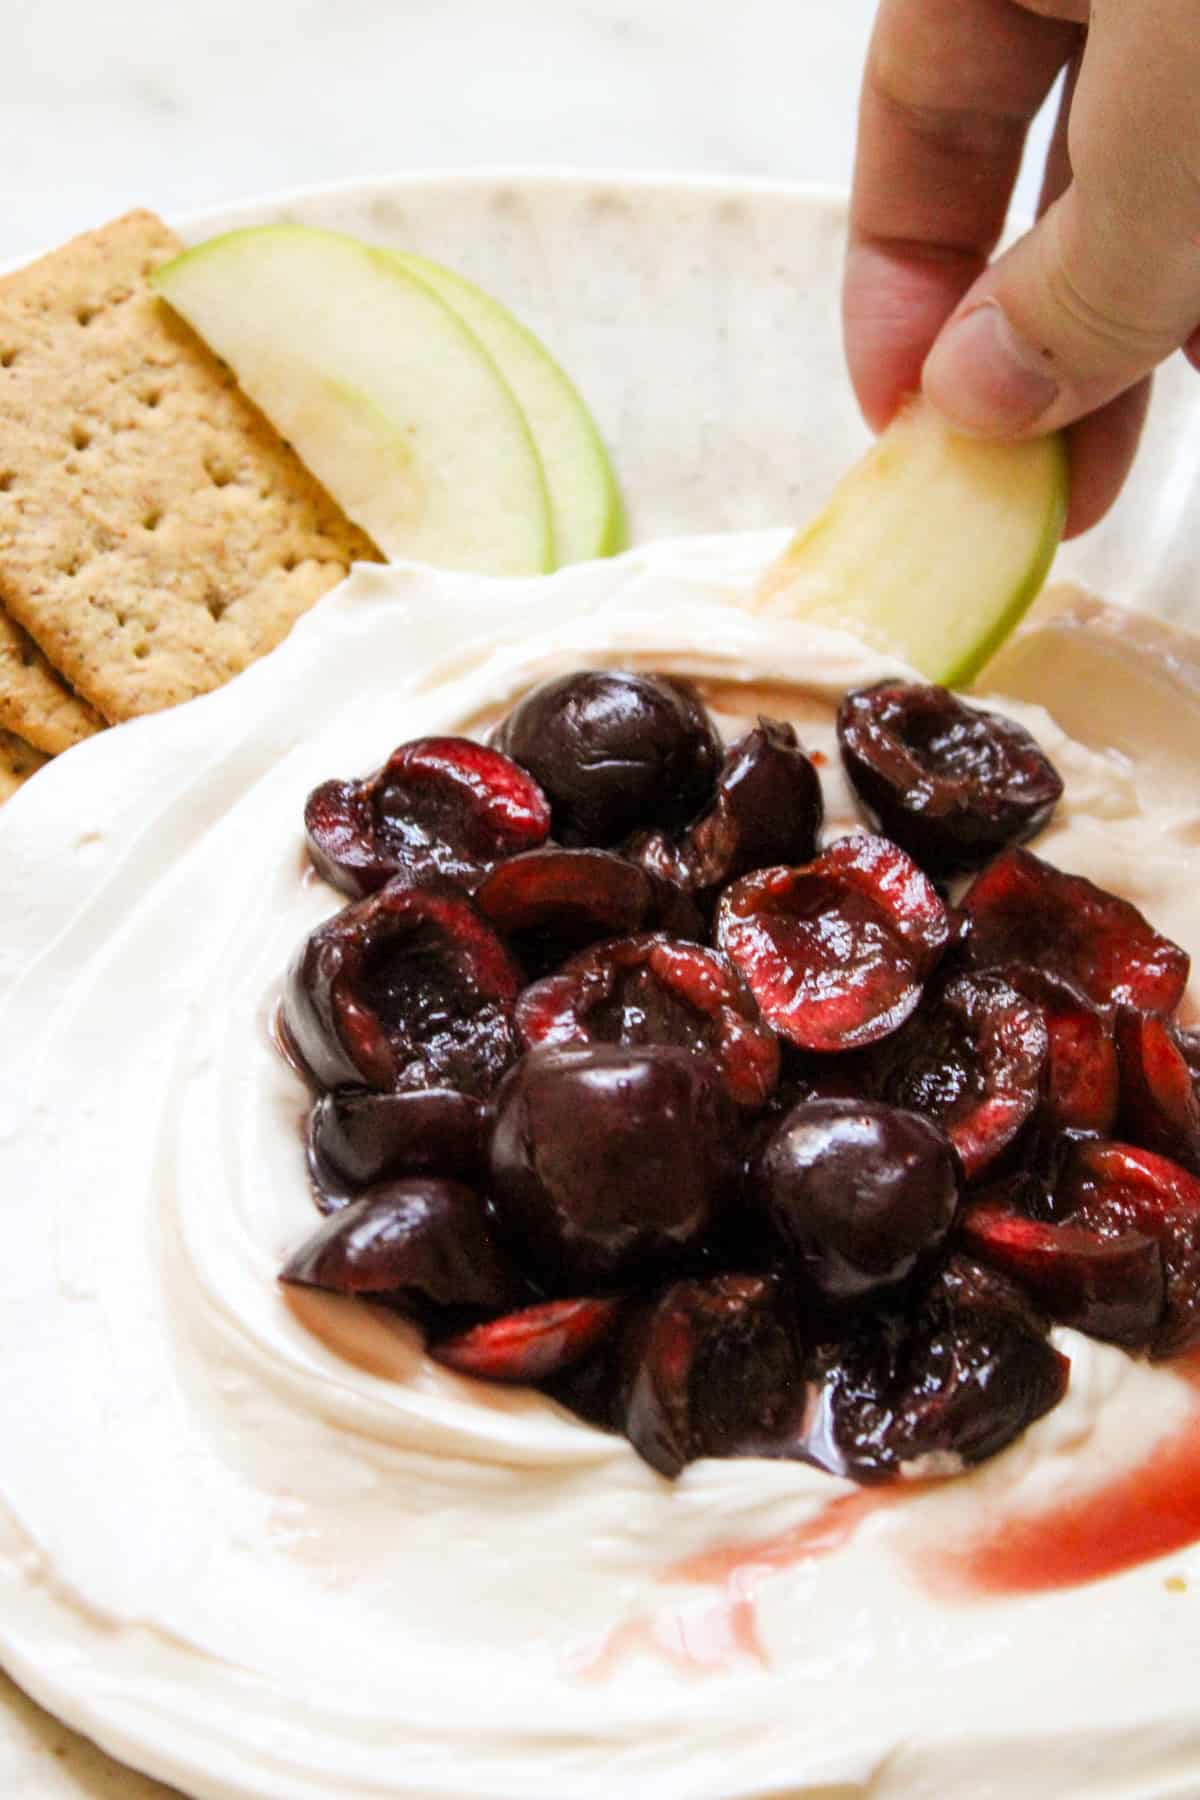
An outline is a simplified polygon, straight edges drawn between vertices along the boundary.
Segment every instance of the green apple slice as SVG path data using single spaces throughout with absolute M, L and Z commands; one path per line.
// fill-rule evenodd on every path
M 625 517 L 619 488 L 599 431 L 579 392 L 539 339 L 494 298 L 455 272 L 415 254 L 394 253 L 397 264 L 425 283 L 460 316 L 495 362 L 522 408 L 540 454 L 551 504 L 557 561 L 562 564 L 611 555 L 625 546 Z
M 985 442 L 952 434 L 922 401 L 906 409 L 838 485 L 824 511 L 799 533 L 764 577 L 752 604 L 771 613 L 810 619 L 849 630 L 877 648 L 908 662 L 933 681 L 959 686 L 969 681 L 1020 619 L 1043 585 L 1062 532 L 1068 494 L 1066 450 L 1057 435 L 1015 445 Z
M 456 312 L 384 254 L 341 234 L 297 226 L 272 226 L 232 232 L 185 253 L 153 273 L 152 285 L 232 369 L 242 387 L 331 494 L 388 557 L 499 575 L 532 574 L 553 566 L 552 520 L 540 458 L 518 403 L 492 360 Z

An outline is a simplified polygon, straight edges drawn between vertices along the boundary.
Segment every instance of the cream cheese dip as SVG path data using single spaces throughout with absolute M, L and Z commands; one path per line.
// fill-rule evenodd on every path
M 307 1096 L 270 1039 L 280 978 L 295 944 L 342 899 L 304 872 L 302 801 L 321 778 L 365 773 L 406 737 L 473 727 L 542 677 L 585 665 L 633 664 L 696 676 L 727 731 L 762 705 L 791 719 L 822 764 L 829 837 L 856 818 L 836 757 L 832 714 L 843 691 L 901 669 L 845 636 L 753 615 L 743 604 L 779 537 L 680 541 L 529 582 L 494 582 L 406 567 L 359 569 L 268 658 L 210 697 L 102 735 L 49 765 L 0 816 L 0 1197 L 6 1233 L 0 1275 L 0 1660 L 32 1695 L 119 1757 L 204 1800 L 563 1800 L 849 1800 L 1058 1800 L 1075 1793 L 1143 1800 L 1200 1793 L 1198 1548 L 1075 1588 L 979 1594 L 953 1581 L 954 1551 L 1002 1520 L 1024 1521 L 1137 1467 L 1197 1413 L 1187 1374 L 1060 1331 L 1073 1371 L 1065 1402 L 975 1473 L 867 1506 L 859 1490 L 800 1464 L 707 1461 L 665 1483 L 620 1439 L 596 1432 L 536 1394 L 485 1387 L 432 1365 L 407 1325 L 348 1300 L 282 1292 L 275 1272 L 314 1224 L 300 1129 Z M 1200 699 L 1188 641 L 1077 600 L 1004 653 L 1011 698 L 983 697 L 1030 727 L 1066 781 L 1065 800 L 1037 852 L 1132 899 L 1159 928 L 1198 953 Z

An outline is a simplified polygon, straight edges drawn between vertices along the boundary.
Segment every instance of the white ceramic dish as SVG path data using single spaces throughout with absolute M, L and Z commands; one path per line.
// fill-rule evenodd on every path
M 612 449 L 628 502 L 633 539 L 784 523 L 803 518 L 866 440 L 842 371 L 837 302 L 845 207 L 838 197 L 778 186 L 513 173 L 407 178 L 295 194 L 179 221 L 188 242 L 240 224 L 299 218 L 450 262 L 505 300 L 546 340 L 584 392 Z M 1188 532 L 1200 482 L 1200 388 L 1181 364 L 1165 371 L 1143 455 L 1125 496 L 1106 525 L 1063 553 L 1059 569 L 1130 604 L 1186 623 L 1195 617 Z M 0 1792 L 25 1800 L 66 1800 L 109 1795 L 138 1800 L 169 1791 L 109 1761 L 5 1687 L 0 1714 Z

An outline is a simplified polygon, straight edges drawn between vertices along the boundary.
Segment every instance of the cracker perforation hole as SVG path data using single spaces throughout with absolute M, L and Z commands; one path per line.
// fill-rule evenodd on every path
M 162 391 L 159 389 L 150 389 L 143 397 L 143 404 L 146 408 L 151 410 L 155 409 L 160 405 L 162 398 Z
M 77 308 L 75 316 L 78 324 L 86 329 L 97 315 L 98 309 L 87 305 L 82 305 Z
M 163 519 L 161 509 L 151 508 L 145 514 L 142 521 L 143 527 L 148 532 L 155 532 Z
M 82 558 L 75 552 L 69 552 L 63 559 L 60 565 L 61 573 L 68 577 L 73 577 L 79 572 Z
M 83 451 L 89 448 L 92 442 L 92 435 L 86 428 L 80 425 L 76 425 L 72 428 L 71 439 L 74 448 L 78 451 Z
M 0 470 L 0 493 L 7 493 L 13 488 L 15 480 L 15 476 L 12 471 L 4 470 Z
M 8 369 L 14 366 L 17 360 L 17 351 L 13 349 L 0 350 L 0 369 Z
M 233 483 L 235 479 L 234 473 L 227 464 L 210 459 L 205 462 L 206 471 L 213 486 L 219 489 L 225 488 Z
M 206 608 L 214 622 L 220 622 L 226 609 L 226 601 L 221 595 L 211 592 L 206 597 Z
M 283 558 L 282 567 L 285 573 L 291 573 L 295 571 L 299 565 L 300 559 L 294 554 L 289 554 Z

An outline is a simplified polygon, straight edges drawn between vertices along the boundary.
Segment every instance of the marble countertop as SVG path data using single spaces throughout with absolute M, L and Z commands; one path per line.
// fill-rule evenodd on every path
M 0 166 L 4 169 L 0 261 L 47 247 L 132 205 L 149 204 L 167 215 L 283 188 L 411 170 L 505 164 L 692 171 L 847 183 L 851 169 L 855 96 L 875 0 L 744 0 L 737 10 L 682 0 L 266 0 L 104 0 L 6 0 L 5 56 L 0 61 Z M 1029 205 L 1037 183 L 1028 170 L 1018 198 Z

